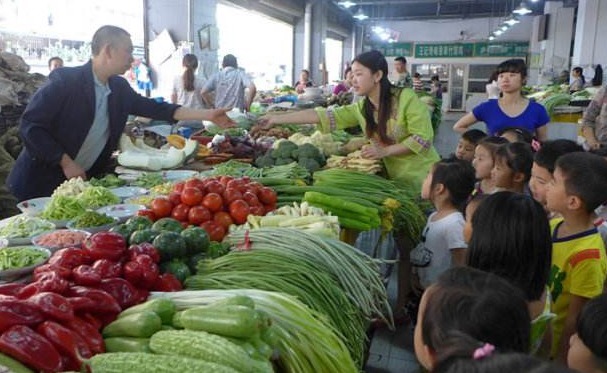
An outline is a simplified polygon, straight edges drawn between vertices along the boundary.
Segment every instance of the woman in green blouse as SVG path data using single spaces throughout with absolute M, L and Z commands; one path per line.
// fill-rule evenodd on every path
M 412 89 L 394 87 L 388 79 L 388 63 L 379 51 L 368 51 L 357 56 L 352 62 L 353 84 L 354 94 L 365 97 L 350 105 L 332 108 L 319 108 L 284 114 L 266 115 L 259 120 L 262 125 L 268 127 L 273 125 L 286 123 L 299 124 L 313 123 L 318 124 L 323 132 L 328 132 L 349 127 L 360 126 L 371 143 L 361 150 L 363 157 L 370 159 L 382 159 L 389 178 L 396 181 L 415 195 L 420 193 L 422 182 L 432 166 L 439 158 L 432 144 L 434 135 L 427 106 L 419 100 Z M 397 232 L 396 237 L 401 260 L 399 262 L 399 291 L 396 308 L 397 313 L 405 306 L 410 288 L 410 275 L 409 252 L 412 247 L 412 240 Z

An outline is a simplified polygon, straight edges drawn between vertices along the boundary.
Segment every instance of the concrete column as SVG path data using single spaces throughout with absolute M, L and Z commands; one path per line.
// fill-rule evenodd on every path
M 563 7 L 563 2 L 557 1 L 551 1 L 545 3 L 544 13 L 549 14 L 548 39 L 540 43 L 540 48 L 543 54 L 543 63 L 539 78 L 539 84 L 547 84 L 551 82 L 554 77 L 559 75 L 562 70 L 569 70 L 570 66 L 571 45 L 573 38 L 573 30 L 574 8 L 569 8 Z
M 597 33 L 600 14 L 600 0 L 579 0 L 577 19 L 575 33 L 574 49 L 572 59 L 572 65 L 576 66 L 592 64 L 594 60 L 596 42 L 597 40 Z
M 198 75 L 206 79 L 219 69 L 218 55 L 216 50 L 204 49 L 203 51 L 200 47 L 198 32 L 203 26 L 208 25 L 216 26 L 216 14 L 217 0 L 188 0 L 191 4 L 191 18 L 189 21 L 193 46 L 192 53 L 198 57 L 199 61 Z M 234 55 L 238 58 L 237 51 L 231 51 Z M 214 29 L 218 32 L 220 30 Z
M 309 66 L 313 82 L 318 85 L 326 83 L 325 45 L 325 41 L 327 32 L 327 20 L 326 16 L 327 12 L 327 0 L 316 0 L 312 5 L 311 33 L 310 44 L 310 57 Z M 321 72 L 321 66 L 323 70 Z

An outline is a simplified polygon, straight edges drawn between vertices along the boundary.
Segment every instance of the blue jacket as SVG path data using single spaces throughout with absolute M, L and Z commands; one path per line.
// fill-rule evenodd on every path
M 59 163 L 64 152 L 74 159 L 83 143 L 93 122 L 95 114 L 95 95 L 92 62 L 81 66 L 54 70 L 50 75 L 48 80 L 32 97 L 21 119 L 20 134 L 24 143 L 24 147 L 7 179 L 7 184 L 10 190 L 19 201 L 42 196 L 50 196 L 56 187 L 66 180 Z M 105 147 L 95 163 L 87 173 L 89 177 L 95 176 L 102 172 L 110 159 L 111 154 L 117 147 L 129 114 L 138 115 L 172 122 L 174 113 L 179 106 L 165 103 L 158 103 L 135 92 L 124 78 L 115 75 L 107 81 L 111 92 L 108 98 L 108 110 L 110 135 Z

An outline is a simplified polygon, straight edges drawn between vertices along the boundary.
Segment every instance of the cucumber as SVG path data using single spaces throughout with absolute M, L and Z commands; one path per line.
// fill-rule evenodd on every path
M 169 324 L 172 322 L 173 316 L 176 311 L 175 303 L 171 300 L 166 298 L 157 298 L 135 306 L 129 308 L 125 310 L 119 314 L 118 318 L 120 318 L 138 313 L 145 311 L 151 311 L 158 315 L 162 321 L 162 324 Z
M 7 355 L 0 353 L 0 371 L 4 372 L 5 371 L 13 373 L 34 373 L 34 371 L 28 368 L 17 360 Z
M 106 352 L 151 352 L 151 349 L 149 347 L 149 338 L 122 337 L 113 337 L 109 338 L 105 338 L 104 341 L 106 349 Z
M 235 305 L 229 305 L 227 306 L 207 306 L 190 308 L 180 313 L 179 322 L 187 329 L 191 330 L 204 331 L 222 336 L 240 338 L 250 338 L 259 333 L 261 329 L 260 324 L 261 320 L 258 314 L 255 310 L 245 306 Z
M 160 317 L 155 313 L 151 311 L 144 311 L 142 312 L 129 315 L 119 318 L 105 327 L 102 333 L 104 337 L 133 337 L 148 338 L 161 329 L 162 321 Z
M 244 306 L 252 309 L 255 308 L 255 304 L 252 298 L 244 295 L 237 295 L 233 296 L 227 297 L 209 304 L 202 307 L 212 307 L 219 306 L 217 307 L 233 305 L 238 306 Z

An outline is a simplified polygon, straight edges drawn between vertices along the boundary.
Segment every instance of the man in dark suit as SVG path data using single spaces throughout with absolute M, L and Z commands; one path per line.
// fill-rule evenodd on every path
M 55 188 L 65 180 L 77 177 L 88 178 L 102 173 L 110 158 L 112 151 L 116 149 L 129 114 L 164 120 L 209 120 L 223 127 L 234 124 L 226 115 L 227 109 L 197 110 L 166 103 L 158 103 L 133 91 L 126 80 L 119 76 L 131 67 L 133 46 L 129 34 L 123 29 L 113 26 L 103 26 L 94 33 L 91 47 L 93 56 L 87 64 L 78 67 L 57 69 L 50 74 L 48 82 L 37 91 L 26 108 L 21 121 L 20 134 L 24 142 L 24 147 L 7 179 L 8 188 L 20 201 L 41 196 L 50 196 Z

